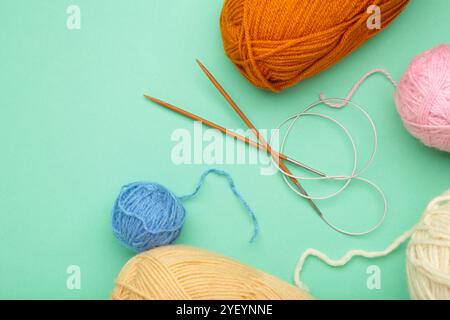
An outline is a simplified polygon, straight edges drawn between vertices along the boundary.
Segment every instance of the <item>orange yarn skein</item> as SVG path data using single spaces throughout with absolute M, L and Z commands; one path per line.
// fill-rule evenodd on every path
M 261 88 L 277 92 L 289 87 L 330 67 L 359 47 L 370 38 L 389 25 L 403 10 L 410 0 L 248 0 L 225 0 L 221 16 L 220 24 L 224 48 L 228 56 L 246 78 L 255 85 Z M 376 5 L 380 8 L 381 29 L 369 28 L 367 22 L 374 13 L 367 10 L 372 5 Z

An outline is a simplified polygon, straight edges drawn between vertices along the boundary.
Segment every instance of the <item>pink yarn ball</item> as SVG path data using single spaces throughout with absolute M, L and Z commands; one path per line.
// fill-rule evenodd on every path
M 410 65 L 407 71 L 399 83 L 395 97 L 397 108 L 405 126 L 411 134 L 419 139 L 426 145 L 445 151 L 450 152 L 450 45 L 441 45 L 437 47 L 427 51 L 415 58 Z

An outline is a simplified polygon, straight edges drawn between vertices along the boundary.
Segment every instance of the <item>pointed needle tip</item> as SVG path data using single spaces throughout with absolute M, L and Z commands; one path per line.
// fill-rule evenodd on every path
M 144 94 L 144 96 L 145 98 L 150 100 L 154 102 L 156 102 L 157 99 L 153 97 L 146 94 Z
M 199 59 L 196 59 L 197 64 L 201 67 L 201 69 L 205 70 L 206 68 Z

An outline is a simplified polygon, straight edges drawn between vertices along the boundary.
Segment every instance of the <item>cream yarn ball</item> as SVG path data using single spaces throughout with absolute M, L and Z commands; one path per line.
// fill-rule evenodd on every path
M 433 200 L 428 206 L 419 224 L 414 228 L 407 251 L 407 270 L 410 293 L 413 299 L 450 299 L 450 190 L 443 195 Z
M 354 257 L 361 256 L 369 259 L 383 257 L 387 256 L 397 249 L 410 238 L 406 253 L 407 259 L 407 267 L 408 281 L 411 298 L 418 300 L 450 300 L 450 189 L 447 192 L 431 201 L 427 207 L 419 223 L 411 230 L 403 234 L 389 245 L 385 250 L 379 251 L 374 251 L 352 250 L 348 252 L 342 257 L 336 260 L 331 259 L 323 253 L 315 249 L 309 249 L 305 251 L 298 261 L 294 273 L 294 279 L 297 286 L 304 290 L 308 290 L 306 286 L 302 281 L 300 276 L 306 261 L 310 256 L 314 256 L 329 265 L 335 267 L 340 267 L 345 265 Z

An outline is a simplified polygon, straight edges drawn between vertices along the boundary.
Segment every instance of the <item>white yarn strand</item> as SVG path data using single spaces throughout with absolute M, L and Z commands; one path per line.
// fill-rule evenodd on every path
M 307 286 L 303 283 L 300 279 L 301 272 L 308 257 L 314 256 L 321 260 L 328 265 L 335 267 L 345 266 L 353 257 L 359 256 L 367 258 L 374 258 L 386 256 L 391 253 L 399 247 L 399 246 L 412 236 L 412 231 L 408 231 L 398 238 L 383 251 L 376 251 L 372 252 L 361 250 L 352 250 L 346 253 L 341 259 L 333 260 L 326 255 L 319 251 L 315 249 L 309 249 L 305 251 L 298 261 L 294 273 L 294 280 L 296 285 L 301 288 L 308 290 Z

